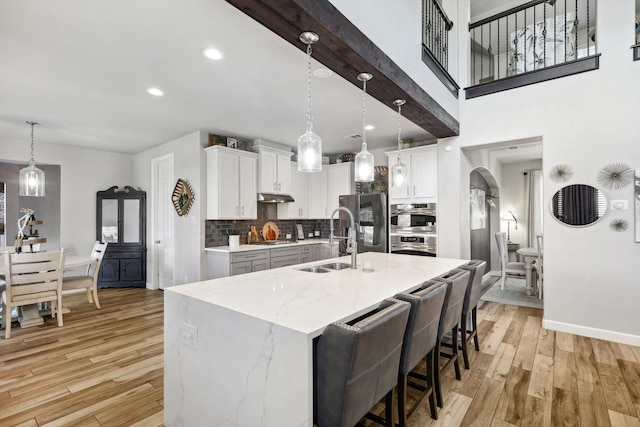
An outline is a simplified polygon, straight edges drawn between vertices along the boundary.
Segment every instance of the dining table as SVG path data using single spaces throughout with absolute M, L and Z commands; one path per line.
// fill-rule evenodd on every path
M 535 275 L 534 261 L 538 258 L 538 249 L 534 247 L 524 247 L 517 250 L 517 253 L 522 256 L 524 260 L 525 276 L 526 286 L 525 293 L 529 296 L 533 295 Z
M 22 328 L 30 327 L 40 325 L 44 323 L 43 315 L 40 311 L 38 304 L 32 304 L 30 305 L 26 305 L 21 307 L 22 314 L 19 318 L 19 323 Z M 64 263 L 64 270 L 68 270 L 78 268 L 83 266 L 87 266 L 92 263 L 97 261 L 97 258 L 89 256 L 66 256 Z M 0 262 L 0 278 L 6 274 L 4 262 Z

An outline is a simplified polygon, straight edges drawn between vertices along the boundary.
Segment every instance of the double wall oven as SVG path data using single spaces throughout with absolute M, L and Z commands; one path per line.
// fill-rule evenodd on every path
M 403 204 L 391 205 L 390 212 L 390 253 L 430 256 L 434 257 L 437 256 L 436 203 L 427 203 L 425 204 Z

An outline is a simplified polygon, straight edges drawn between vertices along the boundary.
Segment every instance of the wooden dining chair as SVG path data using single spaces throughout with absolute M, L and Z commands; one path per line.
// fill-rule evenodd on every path
M 3 323 L 5 330 L 5 339 L 10 338 L 11 326 L 10 314 L 13 307 L 36 304 L 42 302 L 49 302 L 51 306 L 51 316 L 57 313 L 58 326 L 63 327 L 62 308 L 62 279 L 64 266 L 65 250 L 53 252 L 25 253 L 17 254 L 4 254 L 6 289 L 1 295 L 3 315 Z
M 85 289 L 89 303 L 94 303 L 99 310 L 101 308 L 99 302 L 97 291 L 97 285 L 99 272 L 102 260 L 107 248 L 108 243 L 96 241 L 93 248 L 91 255 L 96 261 L 88 265 L 87 270 L 85 275 L 71 276 L 66 276 L 63 278 L 62 289 L 63 291 L 79 289 Z
M 508 261 L 507 242 L 506 233 L 502 232 L 495 233 L 501 268 L 501 275 L 500 279 L 501 285 L 501 290 L 504 290 L 504 285 L 506 280 L 506 276 L 509 275 L 521 277 L 525 277 L 526 274 L 524 262 L 513 262 Z

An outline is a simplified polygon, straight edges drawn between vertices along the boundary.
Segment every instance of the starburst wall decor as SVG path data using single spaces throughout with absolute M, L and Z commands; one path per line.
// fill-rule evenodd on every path
M 634 173 L 629 165 L 622 163 L 611 163 L 600 170 L 597 176 L 598 182 L 606 188 L 611 189 L 620 189 L 628 185 L 632 181 Z
M 565 164 L 558 164 L 553 167 L 550 171 L 549 175 L 551 180 L 558 183 L 563 183 L 568 181 L 573 175 L 572 169 L 569 165 Z

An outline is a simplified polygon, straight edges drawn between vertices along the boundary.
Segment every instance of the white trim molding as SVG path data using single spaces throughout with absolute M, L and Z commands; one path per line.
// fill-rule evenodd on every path
M 595 328 L 560 322 L 543 319 L 542 324 L 544 328 L 551 330 L 569 333 L 582 336 L 610 341 L 625 344 L 636 346 L 640 346 L 640 336 Z

